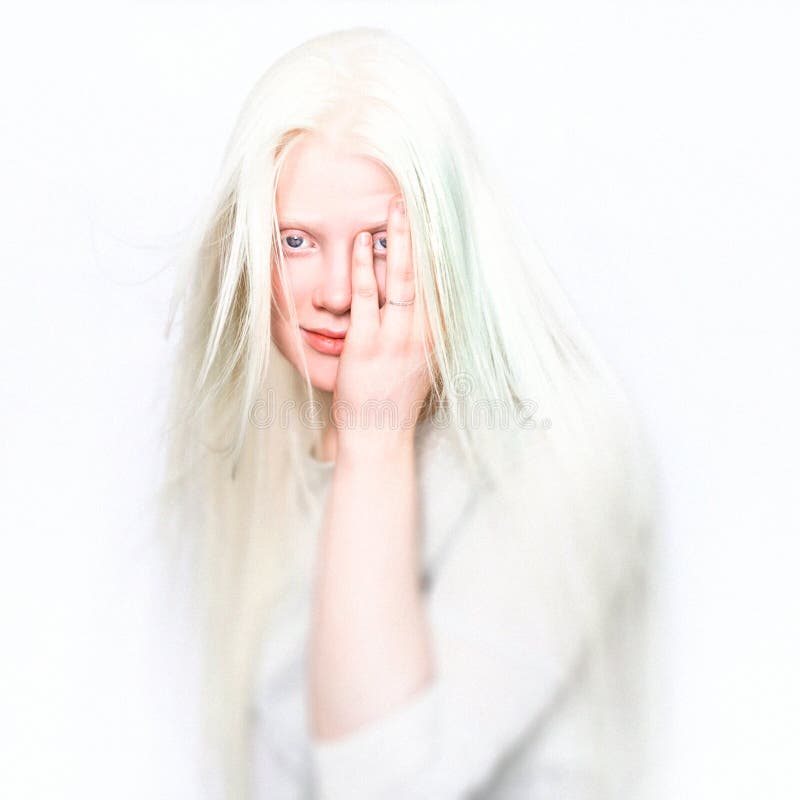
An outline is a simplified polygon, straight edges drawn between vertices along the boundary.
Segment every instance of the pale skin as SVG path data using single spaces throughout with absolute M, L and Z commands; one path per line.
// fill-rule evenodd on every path
M 419 412 L 430 387 L 425 361 L 429 327 L 418 324 L 418 304 L 396 305 L 385 301 L 416 299 L 410 231 L 396 182 L 380 164 L 349 151 L 343 144 L 317 135 L 294 144 L 278 185 L 277 210 L 298 318 L 302 328 L 347 332 L 340 355 L 321 352 L 303 339 L 313 385 L 333 393 L 333 401 L 359 411 L 369 401 L 394 403 L 400 426 L 377 425 L 374 416 L 360 417 L 356 426 L 337 421 L 324 431 L 321 459 L 336 461 L 317 551 L 309 645 L 309 725 L 315 740 L 339 739 L 392 711 L 433 680 L 433 657 L 419 579 L 419 553 L 414 432 Z M 275 322 L 272 333 L 280 350 L 300 369 L 294 337 L 286 318 Z M 277 298 L 277 309 L 285 311 L 285 299 Z

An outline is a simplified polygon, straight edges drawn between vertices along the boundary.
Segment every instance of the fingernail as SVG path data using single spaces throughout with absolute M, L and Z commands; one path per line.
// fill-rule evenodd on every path
M 399 199 L 396 204 L 396 207 L 399 213 L 404 215 L 405 213 L 405 204 L 403 199 Z
M 371 239 L 371 235 L 367 232 L 363 232 L 359 234 L 359 243 L 362 245 L 368 245 Z

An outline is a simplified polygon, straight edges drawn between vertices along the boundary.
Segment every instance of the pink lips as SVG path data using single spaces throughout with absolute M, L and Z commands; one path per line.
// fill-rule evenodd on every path
M 323 335 L 329 338 L 344 338 L 346 335 L 346 331 L 335 331 L 330 329 L 324 328 L 318 329 L 305 329 L 312 333 Z
M 328 329 L 321 329 L 309 330 L 301 327 L 302 334 L 308 344 L 314 349 L 323 354 L 337 356 L 341 354 L 344 346 L 346 332 L 339 332 Z

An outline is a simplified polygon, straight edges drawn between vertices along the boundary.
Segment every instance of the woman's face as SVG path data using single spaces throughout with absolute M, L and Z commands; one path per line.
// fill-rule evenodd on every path
M 373 234 L 373 257 L 381 307 L 385 301 L 387 215 L 391 198 L 399 192 L 399 187 L 386 168 L 372 159 L 356 155 L 343 144 L 313 133 L 292 143 L 279 179 L 276 201 L 278 223 L 292 297 L 296 310 L 302 349 L 305 353 L 312 385 L 322 390 L 332 392 L 335 384 L 341 347 L 313 336 L 307 332 L 323 329 L 345 336 L 350 323 L 352 253 L 358 232 L 367 230 Z M 302 360 L 289 319 L 287 300 L 283 295 L 273 264 L 272 285 L 274 302 L 271 333 L 277 347 L 299 372 L 303 373 Z

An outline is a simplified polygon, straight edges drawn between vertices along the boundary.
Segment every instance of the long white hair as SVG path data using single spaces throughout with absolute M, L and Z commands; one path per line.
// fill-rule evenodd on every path
M 284 292 L 289 287 L 275 211 L 276 187 L 291 143 L 314 131 L 341 134 L 390 170 L 405 197 L 412 238 L 418 301 L 430 320 L 433 345 L 429 366 L 433 388 L 423 416 L 444 411 L 452 419 L 476 419 L 487 406 L 509 408 L 526 420 L 525 433 L 503 435 L 484 424 L 452 424 L 468 468 L 501 479 L 509 447 L 549 461 L 548 469 L 586 506 L 617 521 L 612 538 L 565 535 L 553 544 L 553 589 L 571 610 L 559 617 L 599 638 L 619 586 L 635 583 L 645 564 L 651 485 L 639 427 L 622 388 L 585 333 L 524 224 L 486 176 L 462 114 L 439 78 L 407 42 L 384 30 L 361 27 L 318 36 L 278 58 L 254 86 L 235 126 L 216 182 L 185 251 L 168 327 L 179 331 L 166 436 L 169 448 L 161 494 L 164 531 L 189 554 L 196 608 L 205 636 L 206 738 L 223 766 L 226 797 L 238 800 L 247 794 L 248 711 L 262 632 L 272 604 L 284 589 L 298 505 L 291 500 L 305 483 L 302 454 L 315 444 L 331 399 L 291 365 L 270 339 L 273 269 Z M 281 411 L 279 423 L 260 424 L 266 413 Z M 519 520 L 536 511 L 518 507 Z

